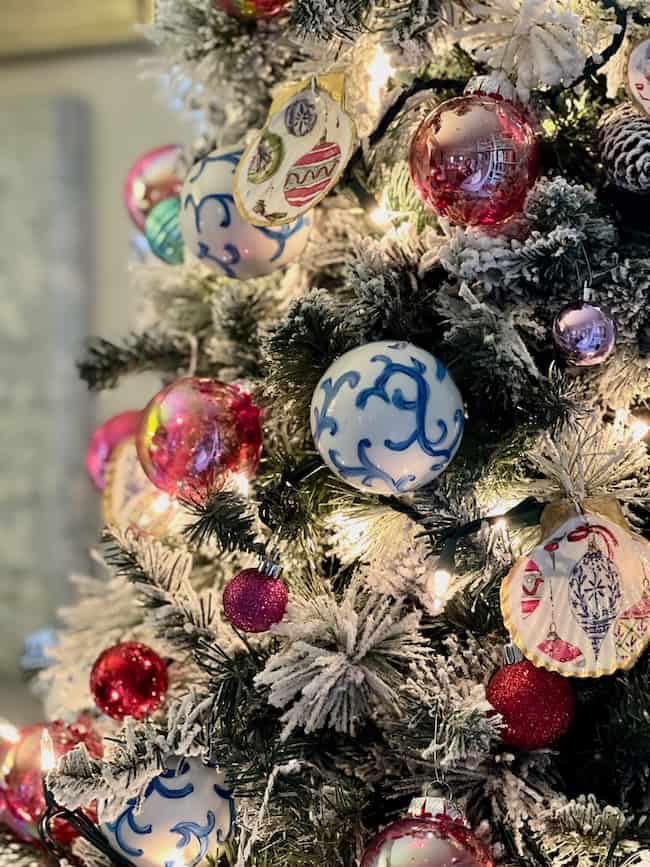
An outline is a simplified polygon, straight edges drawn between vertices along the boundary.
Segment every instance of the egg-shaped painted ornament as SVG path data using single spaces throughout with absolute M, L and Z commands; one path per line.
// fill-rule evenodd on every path
M 125 858 L 136 867 L 164 867 L 181 864 L 187 867 L 196 867 L 208 859 L 216 859 L 219 849 L 230 837 L 235 827 L 235 803 L 231 792 L 226 786 L 225 773 L 198 760 L 174 757 L 166 760 L 163 772 L 149 783 L 140 799 L 128 799 L 117 815 L 104 804 L 98 805 L 98 816 L 101 828 L 113 850 Z
M 343 76 L 331 73 L 312 81 L 282 88 L 274 99 L 265 127 L 249 144 L 236 171 L 234 192 L 238 210 L 250 224 L 265 226 L 289 223 L 315 207 L 335 186 L 348 164 L 356 142 L 355 124 L 345 109 Z
M 253 226 L 243 218 L 235 206 L 233 187 L 236 168 L 243 151 L 223 149 L 212 151 L 193 166 L 184 184 L 181 194 L 181 227 L 187 250 L 208 267 L 226 277 L 245 280 L 265 276 L 285 267 L 300 257 L 308 241 L 312 223 L 309 218 L 301 216 L 285 225 Z M 269 138 L 263 156 L 256 165 L 256 171 L 263 175 L 278 157 L 278 143 Z
M 213 0 L 213 5 L 221 9 L 230 16 L 246 20 L 267 19 L 275 17 L 285 10 L 291 0 Z
M 127 176 L 124 186 L 124 200 L 131 219 L 140 231 L 144 230 L 146 217 L 153 207 L 162 200 L 178 197 L 183 181 L 183 148 L 178 145 L 165 145 L 146 152 L 134 163 Z
M 460 444 L 464 428 L 464 407 L 462 397 L 443 363 L 426 351 L 409 343 L 396 341 L 378 341 L 350 350 L 334 362 L 321 379 L 314 393 L 311 405 L 311 428 L 315 444 L 327 466 L 351 486 L 370 493 L 399 495 L 423 486 L 441 474 L 453 458 Z
M 504 223 L 522 211 L 528 193 L 537 178 L 539 167 L 539 149 L 534 129 L 518 106 L 498 95 L 470 92 L 437 105 L 422 121 L 412 138 L 409 153 L 410 172 L 416 191 L 425 204 L 437 214 L 460 226 L 494 226 Z
M 177 265 L 184 262 L 184 245 L 180 225 L 180 199 L 176 197 L 162 200 L 151 209 L 146 218 L 145 222 L 144 233 L 152 252 L 166 264 Z
M 140 420 L 140 411 L 131 410 L 113 416 L 99 426 L 94 432 L 91 438 L 86 452 L 85 463 L 87 471 L 93 483 L 98 490 L 103 490 L 106 483 L 106 474 L 109 461 L 114 450 L 120 443 L 137 432 Z

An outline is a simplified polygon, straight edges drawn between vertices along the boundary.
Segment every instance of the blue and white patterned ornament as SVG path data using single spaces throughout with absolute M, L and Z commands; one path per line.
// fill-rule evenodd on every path
M 311 223 L 309 217 L 301 216 L 287 225 L 264 227 L 252 226 L 241 216 L 235 205 L 233 190 L 235 171 L 243 151 L 225 149 L 212 151 L 192 167 L 181 192 L 181 228 L 187 251 L 223 276 L 239 279 L 249 279 L 267 275 L 290 264 L 301 255 L 309 238 Z
M 462 396 L 442 362 L 424 350 L 406 342 L 378 341 L 349 351 L 332 364 L 320 381 L 314 393 L 311 406 L 311 427 L 316 446 L 327 465 L 347 483 L 361 490 L 373 493 L 398 495 L 425 485 L 443 472 L 459 447 L 464 427 L 464 412 Z
M 225 786 L 223 773 L 194 759 L 175 758 L 167 761 L 164 771 L 149 784 L 138 808 L 137 799 L 130 799 L 124 811 L 113 821 L 102 821 L 102 804 L 99 808 L 99 823 L 112 848 L 132 862 L 135 867 L 176 867 L 179 863 L 187 867 L 196 867 L 208 856 L 214 856 L 219 846 L 229 838 L 235 826 L 235 807 L 231 793 Z

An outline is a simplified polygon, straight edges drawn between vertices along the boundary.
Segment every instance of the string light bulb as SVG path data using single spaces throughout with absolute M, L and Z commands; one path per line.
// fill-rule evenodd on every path
M 18 729 L 11 723 L 8 720 L 0 718 L 0 741 L 3 741 L 9 744 L 14 744 L 18 743 L 20 735 Z
M 645 442 L 650 441 L 650 411 L 635 412 L 631 417 L 629 427 L 630 435 L 634 442 Z
M 41 734 L 40 746 L 41 760 L 40 762 L 42 771 L 44 775 L 54 770 L 56 763 L 56 759 L 53 742 L 50 733 L 45 727 Z
M 378 44 L 373 58 L 367 66 L 367 70 L 369 78 L 368 97 L 368 102 L 371 107 L 377 109 L 380 107 L 382 92 L 385 88 L 389 80 L 395 71 L 389 56 L 382 45 Z

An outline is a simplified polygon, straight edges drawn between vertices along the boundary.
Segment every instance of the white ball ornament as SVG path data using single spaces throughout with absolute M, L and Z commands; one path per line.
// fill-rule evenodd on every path
M 224 775 L 213 767 L 194 759 L 174 758 L 166 761 L 165 770 L 149 784 L 138 808 L 137 799 L 130 799 L 122 813 L 114 821 L 103 821 L 101 804 L 99 808 L 99 823 L 112 848 L 131 862 L 136 867 L 176 867 L 177 863 L 189 867 L 196 867 L 208 856 L 213 856 L 234 830 L 235 820 L 234 800 L 225 785 Z
M 317 449 L 330 469 L 351 486 L 370 493 L 400 495 L 425 485 L 442 473 L 453 458 L 460 444 L 464 427 L 464 409 L 462 396 L 442 362 L 423 349 L 406 342 L 379 341 L 353 349 L 336 360 L 322 377 L 314 393 L 311 406 L 311 429 Z
M 223 276 L 239 279 L 247 279 L 265 276 L 288 265 L 300 256 L 308 241 L 311 225 L 310 217 L 302 216 L 288 224 L 275 227 L 256 227 L 245 221 L 236 208 L 233 194 L 234 174 L 242 154 L 241 150 L 223 149 L 210 152 L 193 166 L 182 188 L 180 218 L 181 230 L 187 251 Z

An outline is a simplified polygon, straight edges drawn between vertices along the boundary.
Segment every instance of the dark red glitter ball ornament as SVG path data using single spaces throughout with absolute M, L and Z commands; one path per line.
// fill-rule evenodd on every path
M 234 576 L 225 586 L 223 596 L 224 611 L 229 622 L 242 631 L 250 633 L 259 633 L 267 631 L 273 625 L 281 621 L 286 611 L 288 600 L 288 592 L 285 584 L 278 578 L 268 576 L 256 569 L 246 569 Z
M 47 730 L 51 738 L 55 756 L 57 759 L 81 743 L 85 745 L 92 757 L 102 756 L 102 738 L 94 729 L 90 718 L 82 715 L 73 723 L 68 725 L 60 721 L 30 726 L 21 730 L 17 741 L 6 754 L 4 762 L 4 775 L 0 784 L 3 802 L 2 821 L 11 828 L 19 838 L 28 841 L 39 840 L 38 823 L 46 808 L 43 787 L 43 772 L 41 764 L 41 738 L 43 731 Z M 78 835 L 70 825 L 60 820 L 54 820 L 52 831 L 56 840 L 64 845 Z M 95 821 L 95 810 L 86 810 L 89 817 Z
M 549 746 L 567 731 L 575 715 L 575 695 L 570 681 L 558 674 L 535 666 L 526 660 L 502 667 L 494 674 L 488 685 L 486 692 L 487 700 L 503 718 L 502 738 L 505 743 L 516 748 L 529 751 Z
M 135 642 L 123 642 L 106 650 L 99 656 L 92 669 L 90 680 L 90 688 L 96 704 L 101 711 L 113 719 L 122 720 L 129 715 L 139 720 L 149 715 L 159 707 L 164 699 L 168 685 L 168 677 L 166 665 L 160 657 L 148 646 Z

